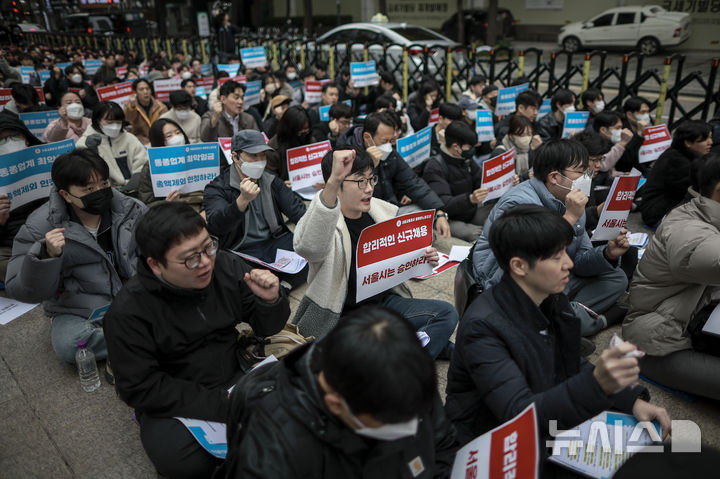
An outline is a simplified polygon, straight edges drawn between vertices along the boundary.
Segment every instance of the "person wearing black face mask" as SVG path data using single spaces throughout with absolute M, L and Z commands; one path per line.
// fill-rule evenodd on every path
M 488 193 L 487 188 L 482 188 L 482 170 L 473 159 L 478 136 L 466 122 L 457 120 L 451 122 L 445 130 L 445 142 L 440 147 L 440 151 L 429 159 L 423 171 L 423 179 L 444 203 L 443 210 L 448 214 L 450 226 L 453 236 L 473 243 L 482 231 L 482 227 L 494 203 L 482 204 Z
M 103 331 L 101 314 L 93 314 L 109 304 L 125 282 L 135 274 L 137 259 L 133 233 L 135 225 L 146 209 L 144 205 L 110 187 L 108 164 L 95 152 L 88 149 L 78 149 L 57 158 L 53 165 L 51 174 L 54 185 L 47 202 L 30 215 L 15 237 L 6 280 L 7 295 L 21 301 L 35 303 L 43 301 L 46 314 L 52 317 L 51 335 L 53 348 L 62 360 L 73 364 L 77 341 L 86 341 L 98 359 L 106 359 L 107 353 Z

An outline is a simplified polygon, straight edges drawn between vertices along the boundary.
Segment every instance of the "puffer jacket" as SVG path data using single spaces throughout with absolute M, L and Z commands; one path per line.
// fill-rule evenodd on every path
M 150 126 L 168 110 L 166 105 L 151 97 L 151 105 L 148 113 L 134 99 L 127 103 L 124 109 L 125 117 L 131 128 L 130 130 L 144 146 L 150 144 L 149 135 Z
M 541 119 L 537 121 L 535 133 L 539 135 L 544 143 L 552 139 L 559 139 L 562 134 L 563 124 L 557 121 L 554 115 L 554 112 L 550 112 L 541 118 Z
M 49 201 L 32 213 L 16 235 L 6 278 L 7 295 L 22 302 L 35 303 L 43 301 L 46 315 L 72 314 L 88 318 L 97 308 L 109 304 L 122 287 L 123 282 L 135 275 L 137 256 L 134 234 L 136 225 L 146 209 L 143 204 L 113 189 L 110 214 L 112 238 L 115 264 L 83 225 L 71 220 L 67 204 L 54 187 L 50 193 Z M 45 244 L 45 233 L 57 228 L 65 228 L 65 244 L 61 256 L 54 258 L 48 256 Z
M 133 134 L 122 131 L 118 137 L 112 139 L 101 133 L 91 125 L 85 131 L 83 135 L 75 145 L 79 148 L 87 148 L 98 143 L 97 152 L 109 166 L 109 178 L 112 186 L 123 186 L 127 184 L 131 176 L 141 171 L 143 167 L 148 161 L 148 151 L 143 145 Z
M 698 311 L 710 303 L 712 291 L 720 284 L 720 203 L 704 197 L 697 197 L 671 211 L 658 228 L 639 263 L 630 288 L 630 310 L 623 323 L 623 336 L 650 355 L 663 356 L 692 347 L 690 338 L 686 333 L 687 325 Z
M 470 194 L 482 186 L 482 170 L 473 160 L 454 157 L 448 154 L 446 147 L 442 145 L 438 154 L 430 158 L 425 165 L 423 173 L 423 179 L 444 203 L 443 211 L 447 213 L 451 220 L 469 222 L 474 216 L 477 206 L 470 201 Z

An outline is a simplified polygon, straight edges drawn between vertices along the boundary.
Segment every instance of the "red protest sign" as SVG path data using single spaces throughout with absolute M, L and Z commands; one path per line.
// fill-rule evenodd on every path
M 641 177 L 636 175 L 634 176 L 626 176 L 616 177 L 612 185 L 606 201 L 598 221 L 598 225 L 591 238 L 592 241 L 608 241 L 616 238 L 620 233 L 621 229 L 625 227 L 629 213 L 631 211 L 634 198 Z
M 196 86 L 205 88 L 208 92 L 211 90 L 215 82 L 215 77 L 210 76 L 212 77 L 208 77 L 198 78 L 193 80 Z
M 126 66 L 124 67 L 116 67 L 116 75 L 118 78 L 122 78 L 126 76 L 128 71 L 128 67 Z
M 45 97 L 44 92 L 42 87 L 34 87 L 34 88 L 38 94 L 39 98 L 39 102 L 40 104 L 44 104 L 45 102 Z
M 497 478 L 534 479 L 538 477 L 539 454 L 538 449 L 538 438 L 535 407 L 533 403 L 513 419 L 473 440 L 457 452 L 452 470 L 451 479 L 493 479 Z
M 11 99 L 12 101 L 11 89 L 7 88 L 2 88 L 4 89 L 0 89 L 0 111 L 4 110 L 5 104 L 7 104 Z
M 356 301 L 362 301 L 397 285 L 410 278 L 430 274 L 433 269 L 425 259 L 425 250 L 432 245 L 432 228 L 434 216 L 433 209 L 401 216 L 370 226 L 362 231 L 358 241 L 356 255 L 357 288 Z
M 297 192 L 301 196 L 306 199 L 312 199 L 318 191 L 313 187 L 317 183 L 324 182 L 320 165 L 323 157 L 332 148 L 330 142 L 327 140 L 325 141 L 299 147 L 288 149 L 286 153 L 286 157 L 288 172 L 292 190 Z
M 643 131 L 644 140 L 639 152 L 639 162 L 642 163 L 653 161 L 657 159 L 665 150 L 669 148 L 672 141 L 672 138 L 666 125 L 662 123 L 662 125 L 646 127 Z
M 515 179 L 515 150 L 513 149 L 485 161 L 482 166 L 483 172 L 482 183 L 482 187 L 488 189 L 488 194 L 484 202 L 500 197 L 509 189 L 513 186 Z
M 98 98 L 102 101 L 112 101 L 120 105 L 121 107 L 128 103 L 134 94 L 132 82 L 125 82 L 123 83 L 110 85 L 103 87 L 97 89 Z
M 232 164 L 233 163 L 231 151 L 231 147 L 232 137 L 219 137 L 218 142 L 228 164 Z
M 317 103 L 321 101 L 322 88 L 323 82 L 321 81 L 306 81 L 304 84 L 304 95 L 305 101 L 310 104 Z
M 429 121 L 429 126 L 435 125 L 439 120 L 439 108 L 434 108 L 436 109 L 431 110 Z
M 152 83 L 155 91 L 155 95 L 157 100 L 163 102 L 168 102 L 170 92 L 182 89 L 181 88 L 181 79 L 167 79 L 163 80 L 156 80 Z
M 218 81 L 218 87 L 229 81 L 234 81 L 238 83 L 247 83 L 247 79 L 246 76 L 236 76 L 234 77 L 228 77 L 220 78 Z

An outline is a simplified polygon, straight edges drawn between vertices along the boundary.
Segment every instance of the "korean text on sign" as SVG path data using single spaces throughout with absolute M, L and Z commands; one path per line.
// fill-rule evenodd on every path
M 500 197 L 513 186 L 515 179 L 515 150 L 512 149 L 507 152 L 485 161 L 482 166 L 483 172 L 482 183 L 482 187 L 488 189 L 488 194 L 484 202 Z
M 538 112 L 538 114 L 536 118 L 536 121 L 540 119 L 542 117 L 551 112 L 551 98 L 547 98 L 543 100 Z
M 7 194 L 11 202 L 11 210 L 38 199 L 47 197 L 53 185 L 51 178 L 51 169 L 54 162 L 57 157 L 74 149 L 74 140 L 69 139 L 59 142 L 33 146 L 11 153 L 0 156 L 0 194 Z
M 247 106 L 251 106 L 260 103 L 260 92 L 262 88 L 262 82 L 258 80 L 245 83 L 246 89 L 244 96 L 244 104 Z
M 218 142 L 221 150 L 228 164 L 232 164 L 233 162 L 231 148 L 232 137 L 219 137 Z
M 574 134 L 581 132 L 585 129 L 589 116 L 589 112 L 585 111 L 580 111 L 576 112 L 569 112 L 565 113 L 564 125 L 561 138 L 568 138 Z
M 669 148 L 672 142 L 672 138 L 666 124 L 662 124 L 657 126 L 650 126 L 645 128 L 643 132 L 644 141 L 639 151 L 639 163 L 644 163 L 656 160 L 665 150 Z
M 496 104 L 495 113 L 497 116 L 513 113 L 516 109 L 515 99 L 519 93 L 528 89 L 529 85 L 527 82 L 523 84 L 501 89 L 499 90 Z
M 395 286 L 410 278 L 430 274 L 433 268 L 425 259 L 426 250 L 432 243 L 433 209 L 401 216 L 367 227 L 362 231 L 358 241 L 356 254 L 357 290 L 356 301 L 360 302 Z
M 428 159 L 430 155 L 431 143 L 432 127 L 428 126 L 419 131 L 414 134 L 398 139 L 397 144 L 398 154 L 407 162 L 410 167 L 418 166 Z
M 267 65 L 267 60 L 266 55 L 265 48 L 261 46 L 258 47 L 244 48 L 240 51 L 241 55 L 241 59 L 243 64 L 246 68 L 254 68 L 263 67 Z
M 218 72 L 223 71 L 228 73 L 229 77 L 233 77 L 237 75 L 238 72 L 241 65 L 239 64 L 217 64 L 216 67 Z
M 177 190 L 181 193 L 187 193 L 203 190 L 206 184 L 213 180 L 219 173 L 219 143 L 201 143 L 198 144 L 152 148 L 148 150 L 153 193 L 158 198 L 167 197 L 172 191 Z
M 366 62 L 351 62 L 351 78 L 354 87 L 361 87 L 375 85 L 379 84 L 378 76 L 376 72 L 376 64 L 374 60 Z
M 632 207 L 633 202 L 640 178 L 640 176 L 622 176 L 615 178 L 600 216 L 597 227 L 591 239 L 593 241 L 608 241 L 617 237 L 620 233 L 621 229 L 626 226 L 627 219 Z
M 493 123 L 492 112 L 487 110 L 477 109 L 476 112 L 476 134 L 477 132 L 479 142 L 486 142 L 491 141 L 495 136 Z
M 122 106 L 128 103 L 134 94 L 132 86 L 132 82 L 123 82 L 125 83 L 116 84 L 103 87 L 97 89 L 98 98 L 102 101 L 112 101 Z
M 436 109 L 431 110 L 429 119 L 428 124 L 429 126 L 433 126 L 438 123 L 439 119 L 439 108 L 434 108 Z
M 45 111 L 25 113 L 21 113 L 19 116 L 21 120 L 34 136 L 41 138 L 45 130 L 50 123 L 60 117 L 58 110 L 48 110 L 50 111 Z
M 165 102 L 169 102 L 169 96 L 170 92 L 182 89 L 181 88 L 182 79 L 168 79 L 164 80 L 156 80 L 153 82 L 156 98 L 158 101 Z
M 331 146 L 330 141 L 326 141 L 289 149 L 286 151 L 286 158 L 289 178 L 292 190 L 296 192 L 305 199 L 312 199 L 317 192 L 313 185 L 324 182 L 321 167 L 321 162 L 326 153 L 331 150 Z

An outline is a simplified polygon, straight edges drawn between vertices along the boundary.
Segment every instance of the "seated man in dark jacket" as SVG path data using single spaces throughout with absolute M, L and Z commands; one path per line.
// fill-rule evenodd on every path
M 458 429 L 458 439 L 463 444 L 514 417 L 530 404 L 535 403 L 540 437 L 547 437 L 551 430 L 550 421 L 557 421 L 557 429 L 570 429 L 611 407 L 632 414 L 641 421 L 658 419 L 665 437 L 672 423 L 665 409 L 650 404 L 647 389 L 636 386 L 639 370 L 637 357 L 624 357 L 637 349 L 628 342 L 604 351 L 594 366 L 579 355 L 580 326 L 563 291 L 569 279 L 573 262 L 566 250 L 574 238 L 573 228 L 560 214 L 537 205 L 521 205 L 508 210 L 494 222 L 490 234 L 490 245 L 505 274 L 500 282 L 480 295 L 467 310 L 459 328 L 456 347 L 448 373 L 446 412 Z
M 564 89 L 558 89 L 552 97 L 551 102 L 551 112 L 542 117 L 537 123 L 536 132 L 544 143 L 552 139 L 560 139 L 563 132 L 565 116 L 565 113 L 575 111 L 575 96 L 570 90 Z
M 209 232 L 218 236 L 221 248 L 246 253 L 268 263 L 274 262 L 277 248 L 293 251 L 293 235 L 283 221 L 282 214 L 295 224 L 304 215 L 306 208 L 296 195 L 278 177 L 266 170 L 265 151 L 274 151 L 265 141 L 262 133 L 254 130 L 243 130 L 233 136 L 231 147 L 234 163 L 205 187 L 203 204 L 207 217 Z M 302 272 L 294 275 L 281 273 L 281 278 L 289 289 L 304 283 L 308 272 L 306 267 Z
M 398 314 L 385 308 L 367 307 L 345 317 L 322 342 L 296 349 L 281 362 L 266 366 L 243 379 L 236 387 L 231 408 L 231 418 L 241 421 L 229 423 L 229 451 L 223 478 L 385 478 L 425 479 L 449 477 L 457 447 L 454 430 L 445 416 L 437 390 L 436 374 L 432 359 L 416 339 L 414 328 Z
M 258 336 L 272 335 L 281 330 L 290 315 L 289 303 L 279 287 L 279 279 L 267 270 L 250 269 L 242 259 L 219 249 L 217 240 L 208 233 L 204 219 L 187 204 L 178 202 L 165 202 L 152 207 L 138 224 L 136 238 L 141 257 L 137 264 L 138 274 L 125 285 L 106 314 L 104 326 L 108 349 L 115 373 L 117 391 L 121 399 L 135 409 L 144 448 L 159 473 L 168 477 L 209 477 L 220 461 L 206 452 L 176 417 L 224 422 L 229 411 L 229 395 L 227 390 L 247 370 L 238 341 L 237 323 L 248 322 Z

